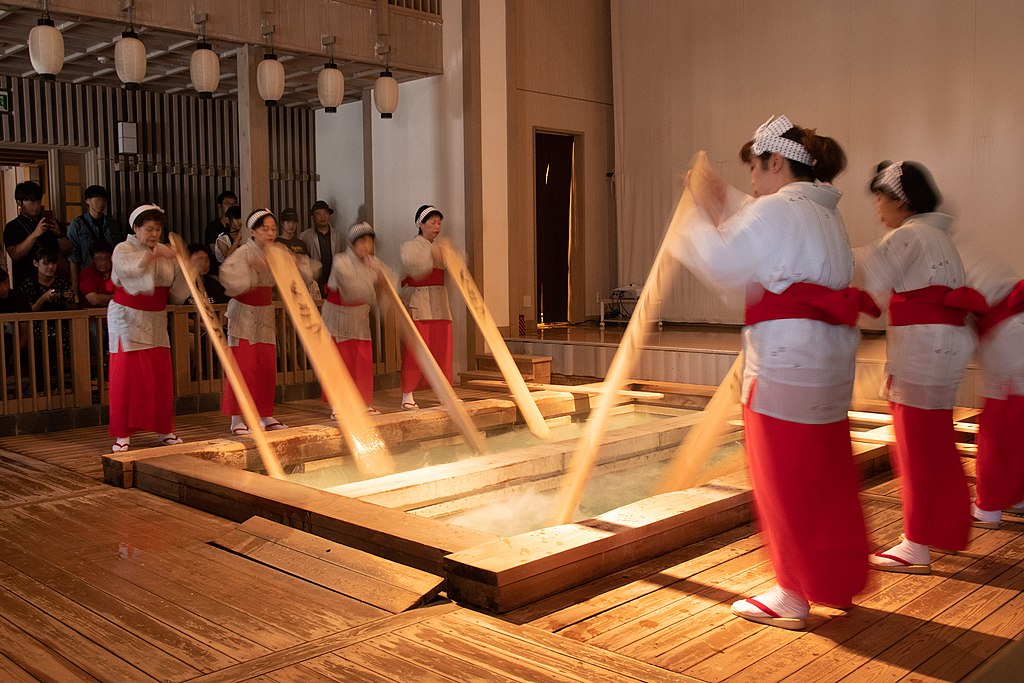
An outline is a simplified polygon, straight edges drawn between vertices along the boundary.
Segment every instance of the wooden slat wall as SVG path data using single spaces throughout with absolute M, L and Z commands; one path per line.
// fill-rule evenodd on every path
M 170 227 L 192 241 L 200 241 L 204 226 L 217 215 L 215 198 L 224 188 L 238 190 L 238 104 L 232 100 L 204 100 L 191 96 L 147 91 L 128 92 L 120 89 L 0 76 L 0 87 L 12 91 L 13 114 L 0 117 L 0 137 L 7 142 L 98 151 L 97 180 L 111 191 L 111 213 L 124 221 L 134 207 L 143 202 L 157 203 L 168 212 Z M 277 211 L 292 205 L 303 215 L 315 200 L 316 167 L 314 113 L 308 108 L 271 108 L 268 119 L 270 142 L 272 208 Z M 123 155 L 117 153 L 117 122 L 136 122 L 139 155 Z

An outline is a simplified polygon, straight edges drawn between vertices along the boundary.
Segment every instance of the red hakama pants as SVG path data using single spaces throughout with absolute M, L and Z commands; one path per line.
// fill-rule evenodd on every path
M 367 406 L 371 406 L 373 399 L 373 387 L 374 379 L 371 341 L 354 339 L 336 343 L 337 349 L 357 388 Z M 326 401 L 326 394 L 322 392 L 322 399 Z
M 164 346 L 135 351 L 120 351 L 109 354 L 109 434 L 116 439 L 131 436 L 135 431 L 146 430 L 161 434 L 174 433 L 174 405 L 172 363 L 169 349 Z
M 1020 433 L 1021 425 L 1024 425 L 1024 396 L 1009 395 L 1005 400 L 986 398 L 983 411 L 979 419 L 980 426 L 977 441 L 976 473 L 977 507 L 991 511 L 1005 509 L 1024 500 L 1024 445 Z
M 415 325 L 450 384 L 452 380 L 452 322 L 448 320 L 416 320 Z M 422 372 L 411 351 L 406 344 L 403 349 L 403 355 L 400 379 L 402 393 L 409 393 L 419 389 L 428 387 Z
M 955 445 L 955 436 L 951 409 L 922 409 L 890 402 L 896 439 L 894 466 L 902 480 L 905 537 L 911 541 L 943 549 L 957 551 L 967 547 L 970 524 L 970 500 L 967 482 Z
M 238 346 L 231 348 L 244 380 L 251 394 L 258 413 L 262 417 L 273 416 L 276 382 L 276 344 L 253 343 L 240 338 Z M 241 410 L 231 385 L 225 377 L 222 401 L 222 414 L 228 416 L 241 415 Z
M 868 548 L 865 524 L 858 494 L 859 479 L 852 453 L 848 419 L 826 424 L 804 424 L 778 419 L 754 412 L 744 405 L 745 442 L 756 507 L 778 583 L 782 588 L 801 594 L 806 600 L 833 605 L 848 605 L 866 584 L 868 568 Z

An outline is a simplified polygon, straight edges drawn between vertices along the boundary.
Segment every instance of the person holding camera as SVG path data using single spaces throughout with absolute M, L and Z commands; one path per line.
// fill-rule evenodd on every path
M 3 236 L 3 240 L 12 261 L 12 280 L 15 287 L 19 286 L 21 282 L 35 278 L 35 269 L 33 262 L 33 253 L 37 246 L 46 245 L 48 249 L 66 257 L 71 252 L 71 244 L 51 211 L 43 210 L 43 188 L 35 181 L 26 181 L 15 185 L 15 198 L 20 214 L 5 225 Z

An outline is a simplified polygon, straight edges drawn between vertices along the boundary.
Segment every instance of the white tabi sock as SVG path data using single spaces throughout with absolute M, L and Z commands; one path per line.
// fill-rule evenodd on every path
M 911 564 L 916 565 L 926 565 L 930 564 L 930 552 L 928 546 L 914 542 L 905 537 L 900 543 L 886 551 L 884 554 L 899 557 Z M 869 558 L 874 564 L 876 559 L 885 562 L 885 558 L 877 558 L 873 555 Z
M 741 613 L 748 613 L 753 616 L 760 616 L 766 613 L 752 601 L 762 604 L 781 618 L 805 619 L 809 612 L 809 604 L 800 594 L 787 590 L 776 584 L 772 589 L 751 599 L 739 601 L 733 604 L 733 608 Z

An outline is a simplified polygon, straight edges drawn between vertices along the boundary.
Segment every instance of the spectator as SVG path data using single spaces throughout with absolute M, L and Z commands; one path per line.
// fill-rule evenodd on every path
M 80 272 L 92 263 L 90 247 L 97 242 L 106 242 L 109 248 L 105 254 L 110 255 L 114 246 L 125 239 L 125 232 L 115 218 L 106 215 L 109 202 L 108 190 L 99 185 L 91 185 L 84 191 L 84 203 L 87 210 L 72 221 L 67 230 L 67 237 L 71 245 L 71 252 L 69 256 L 72 289 L 76 292 L 80 290 Z M 109 275 L 109 263 L 107 269 Z
M 300 238 L 305 242 L 321 293 L 323 292 L 330 275 L 334 255 L 343 252 L 346 247 L 346 238 L 343 230 L 333 227 L 330 216 L 335 212 L 324 200 L 317 200 L 311 208 L 311 214 L 315 226 L 302 232 Z M 319 266 L 319 272 L 315 271 Z
M 64 311 L 75 306 L 75 295 L 67 278 L 57 274 L 58 252 L 49 244 L 44 243 L 37 245 L 31 261 L 36 269 L 35 275 L 21 282 L 17 287 L 30 301 L 32 312 Z M 65 368 L 69 365 L 69 354 L 71 346 L 70 321 L 64 319 L 59 326 L 57 320 L 33 321 L 32 334 L 35 353 L 37 391 L 41 391 L 45 381 L 45 365 L 43 359 L 48 357 L 52 383 L 58 381 L 58 353 L 65 353 Z
M 218 279 L 210 274 L 211 260 L 208 248 L 204 244 L 193 243 L 188 246 L 190 262 L 195 273 L 199 276 L 211 304 L 223 304 L 228 302 L 228 297 Z M 190 296 L 186 303 L 193 303 Z
M 299 225 L 298 214 L 294 208 L 286 208 L 281 215 L 281 220 L 280 233 L 276 241 L 283 244 L 295 253 L 301 255 L 309 256 L 309 251 L 306 244 L 302 239 L 298 237 L 299 231 Z
M 10 277 L 6 270 L 0 267 L 0 316 L 31 312 L 31 304 L 23 293 L 11 289 Z M 12 322 L 4 321 L 3 329 L 5 361 L 9 363 L 13 360 L 14 329 Z M 27 347 L 27 343 L 30 336 L 28 322 L 22 322 L 20 325 L 19 346 L 22 351 Z
M 13 286 L 18 287 L 22 281 L 32 279 L 35 271 L 32 255 L 37 244 L 44 244 L 53 250 L 66 256 L 70 252 L 71 246 L 61 227 L 51 212 L 43 209 L 43 188 L 33 181 L 25 181 L 15 186 L 15 200 L 19 209 L 19 215 L 5 225 L 3 236 L 3 241 L 12 260 L 12 268 Z
M 210 253 L 215 253 L 215 244 L 219 236 L 228 230 L 229 224 L 229 220 L 226 215 L 228 209 L 239 204 L 238 196 L 231 190 L 224 190 L 217 196 L 216 201 L 219 212 L 219 217 L 211 221 L 205 228 L 203 243 L 207 245 Z M 220 263 L 212 260 L 211 265 L 211 271 L 215 276 Z
M 93 307 L 106 308 L 114 293 L 114 286 L 111 278 L 113 246 L 108 241 L 93 241 L 89 248 L 89 256 L 90 264 L 81 270 L 79 276 L 78 291 L 80 301 L 83 307 Z
M 228 208 L 226 215 L 228 222 L 227 229 L 217 237 L 214 244 L 214 252 L 218 264 L 224 262 L 241 244 L 245 236 L 242 230 L 241 210 L 239 206 L 235 205 Z

